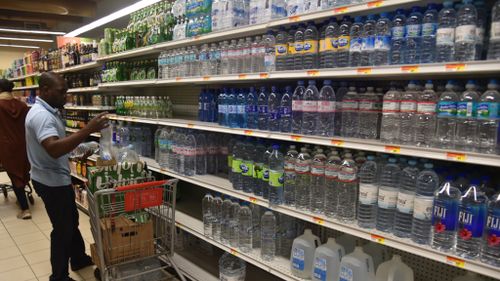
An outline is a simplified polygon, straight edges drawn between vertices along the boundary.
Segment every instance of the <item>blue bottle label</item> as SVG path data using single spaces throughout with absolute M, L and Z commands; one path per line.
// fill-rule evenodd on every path
M 421 34 L 422 30 L 422 26 L 418 24 L 414 24 L 412 25 L 408 25 L 406 26 L 407 30 L 407 37 L 419 37 Z
M 314 265 L 314 270 L 313 272 L 314 280 L 317 280 L 326 281 L 327 272 L 326 259 L 322 258 L 315 258 Z
M 271 111 L 273 112 L 269 112 L 269 120 L 273 121 L 278 120 L 280 116 L 279 115 L 279 111 Z
M 253 105 L 246 105 L 245 107 L 245 111 L 248 113 L 252 113 L 257 112 L 257 107 Z
M 305 257 L 305 253 L 304 249 L 296 248 L 294 248 L 292 252 L 292 264 L 293 268 L 300 271 L 304 271 L 305 265 L 305 260 L 304 262 Z
M 258 112 L 261 113 L 268 113 L 268 106 L 266 105 L 259 105 L 258 108 Z
M 426 23 L 422 24 L 422 36 L 435 36 L 436 34 L 437 28 L 437 24 L 435 23 Z
M 498 113 L 499 107 L 499 103 L 493 102 L 479 102 L 477 106 L 477 115 L 479 119 L 497 119 L 499 116 L 499 111 Z
M 486 228 L 485 226 L 486 236 L 488 246 L 500 248 L 500 209 L 495 209 L 497 210 L 490 211 L 486 220 Z
M 467 102 L 463 101 L 457 103 L 457 117 L 461 118 L 472 117 L 476 117 L 477 115 L 477 104 L 474 102 Z
M 375 49 L 380 50 L 390 50 L 390 46 L 391 36 L 387 35 L 383 36 L 378 36 L 376 37 L 374 45 L 375 45 Z
M 363 38 L 362 43 L 362 51 L 370 51 L 374 49 L 375 41 L 375 37 L 371 36 Z
M 450 200 L 435 200 L 433 208 L 433 216 L 432 220 L 435 232 L 438 234 L 447 231 L 456 231 L 458 223 L 458 203 Z
M 359 38 L 353 38 L 351 39 L 350 52 L 361 52 L 363 40 L 362 39 L 362 38 L 357 37 Z
M 339 281 L 353 281 L 353 270 L 350 268 L 345 266 L 341 266 L 339 276 Z
M 290 106 L 282 106 L 278 109 L 280 110 L 279 115 L 280 113 L 281 118 L 286 118 L 291 117 L 292 109 Z
M 448 101 L 440 101 L 437 106 L 438 116 L 455 116 L 457 112 L 457 104 L 456 102 Z
M 459 227 L 458 236 L 463 240 L 469 240 L 472 238 L 478 238 L 482 237 L 483 233 L 483 228 L 485 223 L 486 213 L 486 207 L 478 205 L 476 206 L 461 206 L 459 214 Z
M 392 37 L 395 38 L 401 38 L 405 36 L 405 27 L 403 26 L 396 26 L 391 29 L 392 33 Z

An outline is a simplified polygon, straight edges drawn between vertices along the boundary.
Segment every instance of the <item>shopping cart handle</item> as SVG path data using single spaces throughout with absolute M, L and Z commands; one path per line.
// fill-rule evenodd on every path
M 114 189 L 117 191 L 127 191 L 131 190 L 140 189 L 151 187 L 161 186 L 167 184 L 168 180 L 162 180 L 158 181 L 155 181 L 142 183 L 129 185 L 117 187 Z

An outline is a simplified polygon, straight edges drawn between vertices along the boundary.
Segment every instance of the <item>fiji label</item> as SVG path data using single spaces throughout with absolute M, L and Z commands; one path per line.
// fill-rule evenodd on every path
M 350 268 L 345 266 L 341 266 L 339 276 L 339 281 L 353 281 L 353 270 Z
M 496 210 L 490 211 L 486 220 L 486 226 L 485 228 L 488 246 L 490 247 L 494 247 L 499 250 L 500 246 L 500 210 L 497 208 Z
M 326 281 L 327 273 L 327 264 L 326 259 L 322 258 L 315 258 L 314 265 L 314 269 L 313 274 L 314 280 Z
M 292 251 L 292 264 L 293 268 L 300 271 L 304 271 L 305 263 L 304 258 L 305 260 L 305 253 L 304 249 L 296 248 L 295 247 Z
M 279 171 L 271 170 L 269 170 L 269 185 L 275 187 L 283 187 L 284 181 L 284 173 Z
M 458 208 L 458 203 L 450 200 L 435 200 L 433 208 L 433 214 L 432 221 L 434 228 L 435 233 L 441 233 L 445 231 L 454 231 L 457 229 L 458 219 L 458 215 L 459 211 Z
M 361 204 L 368 205 L 372 205 L 377 203 L 378 195 L 378 188 L 375 184 L 360 183 L 359 190 L 359 200 Z
M 483 235 L 483 228 L 486 221 L 487 209 L 485 205 L 478 205 L 474 206 L 461 206 L 458 218 L 459 218 L 459 226 L 458 235 L 459 239 L 465 240 L 469 240 L 473 238 L 481 238 Z

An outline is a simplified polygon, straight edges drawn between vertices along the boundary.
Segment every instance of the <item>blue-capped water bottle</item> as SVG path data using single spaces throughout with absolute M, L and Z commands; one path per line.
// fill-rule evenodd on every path
M 433 226 L 432 233 L 432 239 L 431 246 L 436 249 L 447 252 L 453 251 L 454 247 L 455 249 L 458 223 L 459 208 L 461 201 L 461 191 L 453 185 L 453 177 L 448 176 L 445 181 L 441 186 L 434 194 L 433 212 L 432 221 Z

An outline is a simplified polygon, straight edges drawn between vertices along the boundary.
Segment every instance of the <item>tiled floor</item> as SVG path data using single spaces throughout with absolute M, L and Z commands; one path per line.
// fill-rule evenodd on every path
M 32 220 L 20 220 L 16 218 L 18 210 L 14 193 L 10 191 L 6 200 L 0 192 L 0 281 L 29 281 L 33 280 L 48 281 L 51 273 L 50 258 L 50 240 L 51 224 L 47 215 L 41 198 L 35 195 L 35 204 L 30 206 L 32 214 Z M 88 216 L 80 211 L 80 229 L 86 243 L 87 253 L 90 253 L 89 246 L 93 241 Z M 80 281 L 95 280 L 92 266 L 74 273 L 70 270 L 70 276 L 74 279 Z M 0 173 L 0 183 L 9 183 L 8 179 L 4 173 Z

